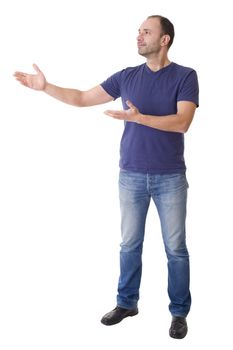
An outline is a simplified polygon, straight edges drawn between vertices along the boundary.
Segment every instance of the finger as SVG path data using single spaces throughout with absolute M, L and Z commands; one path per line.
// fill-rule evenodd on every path
M 42 73 L 38 66 L 35 64 L 33 64 L 33 68 L 35 69 L 37 73 Z
M 135 108 L 135 107 L 130 100 L 127 100 L 126 102 L 127 106 L 131 108 Z
M 14 74 L 15 77 L 26 77 L 26 73 L 16 71 Z
M 21 77 L 16 77 L 16 80 L 22 84 L 25 84 L 26 80 L 25 78 Z
M 108 110 L 104 111 L 105 114 L 111 116 L 117 113 L 116 112 L 116 111 L 111 110 Z
M 28 84 L 25 78 L 18 78 L 17 76 L 16 80 L 20 83 L 25 86 L 28 86 Z
M 19 77 L 17 76 L 15 77 L 18 82 L 23 85 L 28 87 L 28 83 L 26 78 L 21 76 Z
M 121 111 L 111 110 L 106 110 L 104 113 L 110 116 L 114 117 L 118 117 L 119 115 L 119 117 L 123 115 L 125 113 Z
M 125 120 L 125 118 L 121 115 L 114 113 L 110 113 L 109 112 L 105 113 L 106 115 L 114 119 L 121 120 Z

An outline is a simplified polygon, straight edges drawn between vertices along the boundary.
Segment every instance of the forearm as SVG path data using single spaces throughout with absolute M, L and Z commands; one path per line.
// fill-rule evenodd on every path
M 105 114 L 116 119 L 123 120 L 130 122 L 133 122 L 164 131 L 172 132 L 185 133 L 188 129 L 192 121 L 196 108 L 196 104 L 192 102 L 186 101 L 179 101 L 177 104 L 177 113 L 163 116 L 145 115 L 140 112 L 128 99 L 126 103 L 129 108 L 125 110 L 121 111 L 111 110 L 106 110 Z
M 46 82 L 44 90 L 44 92 L 50 96 L 63 102 L 67 104 L 68 104 L 80 107 L 82 106 L 82 91 L 75 89 L 63 88 Z
M 188 129 L 189 125 L 187 123 L 182 117 L 181 115 L 177 114 L 173 114 L 165 116 L 159 116 L 145 115 L 140 113 L 138 114 L 137 123 L 138 123 L 149 127 L 158 129 L 163 131 L 176 132 L 185 133 Z

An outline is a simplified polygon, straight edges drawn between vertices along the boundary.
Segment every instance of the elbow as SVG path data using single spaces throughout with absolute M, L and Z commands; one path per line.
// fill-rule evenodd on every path
M 176 127 L 171 130 L 171 131 L 184 134 L 188 131 L 189 127 L 189 125 L 187 125 L 184 123 L 181 124 L 180 122 L 177 126 L 176 124 Z
M 84 106 L 83 102 L 79 99 L 74 99 L 71 104 L 76 107 L 84 107 Z
M 179 129 L 181 129 L 178 131 L 184 134 L 188 132 L 186 131 L 188 131 L 191 124 L 192 123 L 193 115 L 181 114 L 179 116 L 178 114 L 177 123 Z
M 188 132 L 190 125 L 190 123 L 185 123 L 183 126 L 183 131 L 182 131 L 184 134 Z
M 179 123 L 178 130 L 179 128 L 178 132 L 185 134 L 189 130 L 190 124 L 190 123 L 186 121 L 181 121 L 183 122 Z
M 185 125 L 180 128 L 180 132 L 184 134 L 187 133 L 188 129 L 189 129 L 189 125 Z
M 192 113 L 181 113 L 181 112 L 176 114 L 176 118 L 175 119 L 176 121 L 174 125 L 176 125 L 177 132 L 185 134 L 188 131 L 192 121 L 193 117 L 194 116 L 190 114 Z
M 71 104 L 76 107 L 85 107 L 86 105 L 83 92 L 81 91 L 76 91 L 75 95 L 73 97 Z
M 178 128 L 180 129 L 176 131 L 179 133 L 183 133 L 182 134 L 188 133 L 187 132 L 189 128 Z

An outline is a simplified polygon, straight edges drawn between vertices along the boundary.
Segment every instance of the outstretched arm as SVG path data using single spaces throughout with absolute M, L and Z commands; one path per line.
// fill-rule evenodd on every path
M 153 128 L 165 131 L 178 132 L 182 133 L 186 133 L 193 119 L 196 108 L 196 104 L 192 102 L 186 101 L 179 101 L 177 104 L 177 113 L 165 116 L 143 115 L 145 114 L 140 113 L 138 109 L 129 101 L 127 101 L 127 106 L 128 104 L 129 109 L 121 111 L 107 110 L 105 114 L 116 119 L 125 120 L 125 121 L 134 122 Z
M 45 77 L 43 73 L 35 63 L 33 66 L 36 71 L 36 74 L 31 74 L 20 72 L 15 72 L 14 75 L 16 79 L 23 85 L 34 90 L 43 91 L 49 95 L 65 103 L 79 107 L 84 107 L 96 105 L 101 104 L 112 101 L 113 97 L 111 96 L 99 85 L 89 90 L 85 91 L 60 87 L 47 82 Z

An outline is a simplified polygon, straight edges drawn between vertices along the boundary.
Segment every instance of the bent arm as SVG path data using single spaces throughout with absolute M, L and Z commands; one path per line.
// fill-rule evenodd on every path
M 177 113 L 173 115 L 163 116 L 164 117 L 156 116 L 145 115 L 139 114 L 137 122 L 144 125 L 161 130 L 165 131 L 178 132 L 183 133 L 187 132 L 190 126 L 193 119 L 196 108 L 197 107 L 195 103 L 188 101 L 179 101 L 177 104 Z
M 179 101 L 177 104 L 177 112 L 178 113 L 164 116 L 146 115 L 141 113 L 130 101 L 126 101 L 127 105 L 128 105 L 129 109 L 121 111 L 116 111 L 110 110 L 104 111 L 107 115 L 114 118 L 131 122 L 135 122 L 146 126 L 164 131 L 186 133 L 193 119 L 196 108 L 197 107 L 195 103 L 188 101 Z

